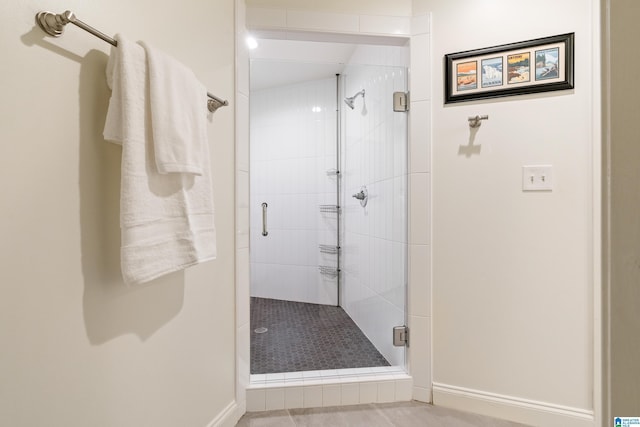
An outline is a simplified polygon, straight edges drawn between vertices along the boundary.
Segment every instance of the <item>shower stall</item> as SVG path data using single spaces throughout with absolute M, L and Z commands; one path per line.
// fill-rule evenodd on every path
M 270 57 L 251 58 L 250 154 L 251 278 L 251 374 L 404 365 L 404 347 L 393 340 L 393 328 L 405 326 L 407 270 L 407 113 L 394 111 L 394 93 L 404 94 L 407 89 L 407 46 L 335 45 L 326 43 L 265 41 L 272 47 Z M 343 57 L 335 62 L 314 58 L 313 50 L 342 52 Z M 278 52 L 284 55 L 291 50 L 308 53 L 306 60 L 277 58 Z

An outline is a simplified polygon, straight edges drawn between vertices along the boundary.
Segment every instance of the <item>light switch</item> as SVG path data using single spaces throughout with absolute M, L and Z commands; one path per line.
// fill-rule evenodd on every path
M 522 187 L 523 191 L 553 191 L 553 184 L 552 165 L 526 165 L 522 167 Z

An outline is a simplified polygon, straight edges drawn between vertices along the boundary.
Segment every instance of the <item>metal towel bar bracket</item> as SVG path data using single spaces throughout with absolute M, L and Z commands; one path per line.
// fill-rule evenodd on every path
M 73 12 L 68 10 L 61 14 L 56 14 L 46 11 L 42 11 L 36 14 L 36 22 L 41 29 L 47 34 L 53 37 L 59 37 L 63 34 L 65 26 L 69 23 L 73 24 L 112 45 L 117 47 L 117 41 L 98 30 L 90 26 L 77 18 Z M 207 91 L 208 100 L 207 105 L 209 112 L 215 112 L 219 107 L 228 105 L 228 101 L 219 98 L 208 92 Z

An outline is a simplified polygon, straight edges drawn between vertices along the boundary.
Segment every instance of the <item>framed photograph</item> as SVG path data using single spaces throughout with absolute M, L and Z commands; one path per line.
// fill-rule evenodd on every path
M 574 33 L 566 34 L 445 55 L 445 103 L 451 103 L 508 96 L 570 89 L 574 89 Z

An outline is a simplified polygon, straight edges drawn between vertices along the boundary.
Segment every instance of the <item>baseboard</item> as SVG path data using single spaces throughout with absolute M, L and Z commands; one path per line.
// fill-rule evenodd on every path
M 433 401 L 434 405 L 466 411 L 535 426 L 556 427 L 595 427 L 594 411 L 553 404 L 486 392 L 438 383 L 433 383 Z
M 207 427 L 234 427 L 245 412 L 243 405 L 238 405 L 234 400 L 208 424 Z
M 414 386 L 413 389 L 412 399 L 416 401 L 427 403 L 432 403 L 432 392 L 431 388 L 426 388 Z

